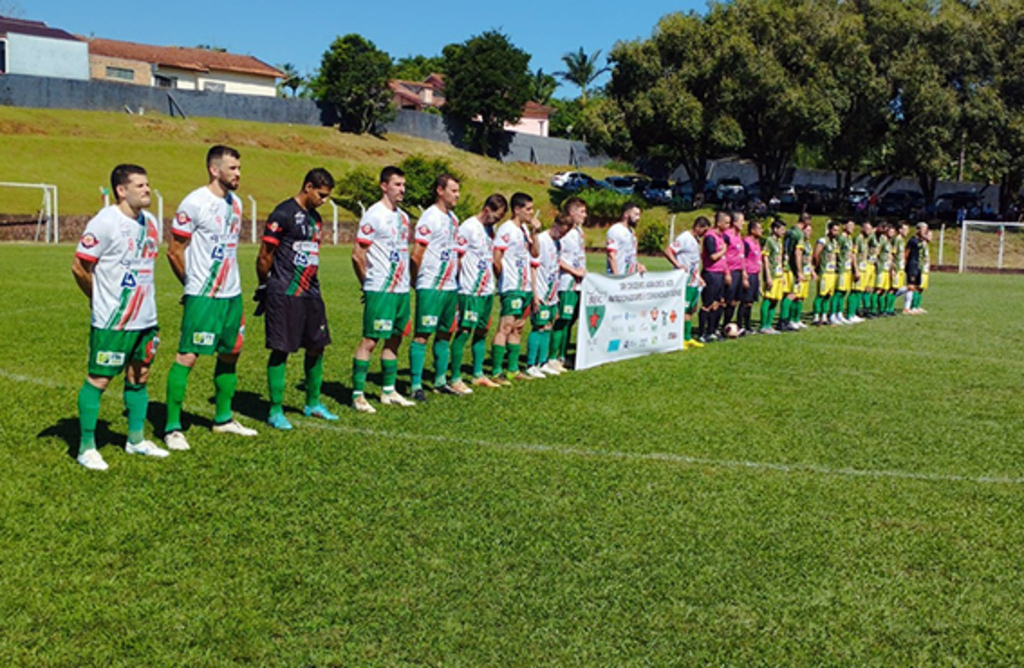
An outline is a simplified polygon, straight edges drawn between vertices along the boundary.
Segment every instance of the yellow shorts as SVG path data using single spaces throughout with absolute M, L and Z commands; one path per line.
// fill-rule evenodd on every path
M 853 286 L 852 271 L 846 271 L 838 275 L 838 279 L 836 289 L 840 292 L 849 292 Z
M 929 273 L 922 273 L 920 287 L 920 291 L 923 291 L 927 289 L 929 285 Z
M 891 287 L 891 272 L 887 270 L 880 271 L 876 277 L 875 286 L 876 290 L 881 291 L 888 291 Z
M 783 288 L 786 294 L 792 293 L 794 290 L 795 282 L 795 276 L 791 270 L 785 270 L 783 277 Z
M 784 276 L 773 276 L 772 286 L 770 289 L 766 289 L 766 281 L 762 283 L 762 298 L 774 301 L 780 300 L 786 295 Z
M 865 269 L 861 271 L 859 278 L 854 289 L 860 291 L 865 292 L 874 288 L 876 281 L 876 265 L 868 264 Z
M 819 277 L 818 296 L 823 297 L 827 297 L 833 295 L 836 289 L 837 275 L 833 272 L 826 272 Z
M 805 280 L 801 283 L 796 291 L 796 298 L 803 300 L 809 298 L 811 278 L 809 272 L 803 276 L 805 276 Z
M 907 283 L 906 272 L 901 270 L 896 272 L 895 280 L 895 284 L 891 286 L 891 289 L 899 290 L 907 287 Z

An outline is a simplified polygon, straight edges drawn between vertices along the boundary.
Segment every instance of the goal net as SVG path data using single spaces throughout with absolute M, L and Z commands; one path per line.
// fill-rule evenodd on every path
M 1024 271 L 1024 223 L 1017 222 L 967 221 L 963 223 L 960 235 L 958 269 L 959 273 L 974 272 Z

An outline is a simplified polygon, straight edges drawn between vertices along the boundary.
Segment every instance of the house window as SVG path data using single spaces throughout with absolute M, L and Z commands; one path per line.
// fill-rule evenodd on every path
M 155 82 L 155 86 L 159 88 L 172 89 L 177 88 L 177 79 L 172 77 L 168 77 L 160 75 L 154 75 Z
M 224 93 L 226 87 L 224 83 L 210 82 L 204 82 L 203 86 L 203 90 L 206 91 Z
M 6 40 L 0 39 L 0 74 L 7 72 L 6 59 L 6 47 L 7 43 Z
M 127 81 L 134 81 L 134 71 L 131 69 L 118 67 L 106 66 L 106 78 L 111 79 L 115 79 Z

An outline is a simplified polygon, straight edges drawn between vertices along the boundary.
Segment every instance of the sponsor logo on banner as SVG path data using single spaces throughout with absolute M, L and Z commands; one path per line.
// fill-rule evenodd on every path
M 608 348 L 607 347 L 608 352 L 617 352 L 620 348 L 621 344 L 621 340 L 616 339 L 609 341 Z
M 598 306 L 588 306 L 586 309 L 586 315 L 588 331 L 591 337 L 594 337 L 602 325 L 606 311 L 606 307 L 603 305 Z

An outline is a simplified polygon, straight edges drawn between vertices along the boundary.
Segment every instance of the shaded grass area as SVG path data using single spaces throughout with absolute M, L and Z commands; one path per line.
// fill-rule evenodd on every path
M 1014 299 L 1019 277 L 935 275 L 925 303 L 930 315 L 712 345 L 704 350 L 640 359 L 464 398 L 435 396 L 428 405 L 365 416 L 347 410 L 349 365 L 359 328 L 358 292 L 345 248 L 326 249 L 321 268 L 333 337 L 326 364 L 327 403 L 342 419 L 332 424 L 297 418 L 293 433 L 263 431 L 254 441 L 212 435 L 205 427 L 213 414 L 210 359 L 197 364 L 186 401 L 193 450 L 160 462 L 129 457 L 118 448 L 125 435 L 117 380 L 103 400 L 101 438 L 111 471 L 88 473 L 66 455 L 77 436 L 75 396 L 84 374 L 88 311 L 68 272 L 72 247 L 1 246 L 6 304 L 0 330 L 10 350 L 0 368 L 0 390 L 7 399 L 0 417 L 0 514 L 1 660 L 5 665 L 372 665 L 1017 664 L 1024 655 L 1019 553 L 1024 471 L 1019 403 L 1024 317 Z M 163 259 L 157 277 L 163 344 L 151 380 L 151 433 L 161 430 L 164 384 L 178 333 L 178 290 Z M 236 407 L 249 425 L 263 419 L 265 383 L 261 320 L 250 319 Z M 300 360 L 292 359 L 285 405 L 301 407 Z

